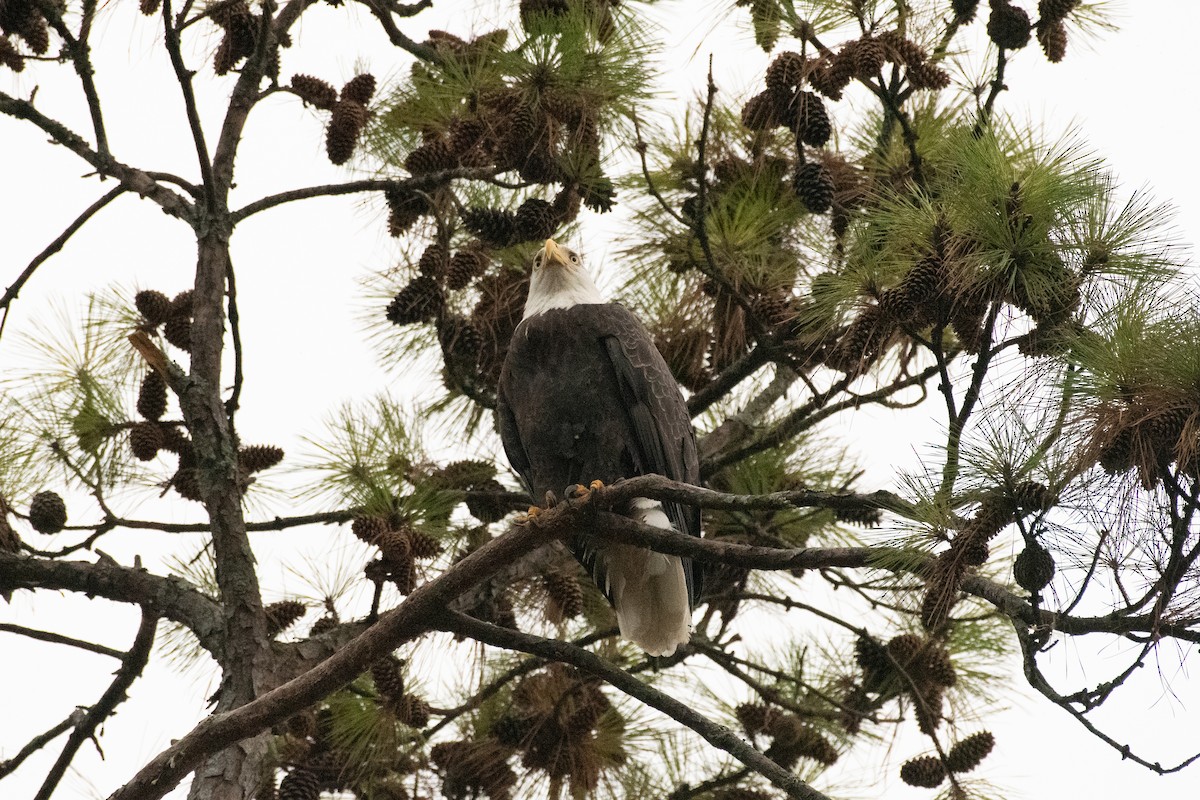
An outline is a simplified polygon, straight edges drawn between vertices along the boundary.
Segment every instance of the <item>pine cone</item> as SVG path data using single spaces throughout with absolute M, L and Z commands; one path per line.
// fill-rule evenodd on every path
M 855 61 L 852 53 L 847 52 L 831 57 L 824 66 L 813 71 L 809 77 L 810 83 L 815 91 L 832 100 L 841 100 L 842 91 L 853 78 L 855 73 Z
M 268 445 L 256 445 L 239 448 L 239 465 L 248 473 L 255 473 L 277 465 L 284 456 L 284 451 L 279 447 Z
M 1068 40 L 1067 30 L 1062 21 L 1045 22 L 1043 17 L 1043 24 L 1039 24 L 1037 31 L 1037 38 L 1048 60 L 1052 63 L 1060 63 L 1065 56 Z
M 925 788 L 937 788 L 946 778 L 945 768 L 937 758 L 932 756 L 925 756 L 907 761 L 902 765 L 900 773 L 901 779 L 910 786 Z
M 765 91 L 750 98 L 743 107 L 741 113 L 741 122 L 748 130 L 769 130 L 781 124 L 783 118 L 779 112 L 778 107 L 771 92 Z
M 939 90 L 947 88 L 951 82 L 950 75 L 944 69 L 929 63 L 922 63 L 908 67 L 907 78 L 912 87 L 919 90 Z
M 1038 593 L 1047 586 L 1055 574 L 1056 568 L 1053 558 L 1049 551 L 1037 542 L 1032 542 L 1027 545 L 1014 562 L 1013 568 L 1014 576 L 1018 584 L 1031 593 Z
M 821 165 L 816 163 L 805 163 L 796 170 L 793 180 L 793 188 L 799 198 L 809 211 L 816 214 L 822 214 L 829 210 L 832 204 L 834 188 L 829 172 Z
M 1012 500 L 1017 508 L 1027 513 L 1048 510 L 1053 503 L 1054 499 L 1045 485 L 1035 481 L 1024 481 L 1016 486 L 1012 492 Z
M 876 527 L 882 523 L 882 512 L 879 508 L 845 506 L 834 509 L 834 516 L 836 520 L 865 527 Z
M 376 86 L 376 78 L 368 72 L 356 76 L 346 83 L 341 90 L 339 99 L 358 103 L 365 107 L 369 104 L 374 94 Z
M 284 777 L 279 786 L 278 800 L 318 800 L 321 782 L 316 774 L 306 769 L 298 768 Z
M 1054 23 L 1061 22 L 1072 11 L 1079 5 L 1080 0 L 1039 0 L 1038 11 L 1041 21 L 1048 23 Z
M 547 615 L 553 623 L 578 616 L 583 610 L 583 595 L 582 588 L 575 575 L 557 571 L 545 573 L 542 577 L 544 588 L 551 602 L 551 613 Z
M 388 320 L 397 325 L 404 325 L 431 320 L 442 310 L 445 301 L 441 290 L 434 279 L 426 275 L 419 275 L 398 292 L 387 308 L 386 315 Z
M 416 695 L 406 694 L 398 702 L 393 705 L 393 711 L 399 721 L 412 727 L 419 729 L 424 727 L 428 724 L 430 717 L 430 707 L 425 701 Z
M 1099 465 L 1109 474 L 1117 474 L 1125 472 L 1133 467 L 1133 432 L 1128 428 L 1123 428 L 1101 450 L 1099 456 Z
M 187 315 L 173 312 L 164 325 L 163 334 L 168 342 L 183 351 L 190 352 L 191 348 L 191 318 Z
M 1013 5 L 1005 0 L 992 3 L 990 16 L 987 25 L 988 36 L 1000 47 L 1006 49 L 1020 49 L 1028 43 L 1031 36 L 1031 26 L 1028 14 L 1024 9 Z
M 435 139 L 412 150 L 406 158 L 404 164 L 406 169 L 413 175 L 427 174 L 453 168 L 459 165 L 459 160 L 446 141 L 441 139 Z
M 363 104 L 350 100 L 340 100 L 333 106 L 331 118 L 326 133 L 326 146 L 327 156 L 332 164 L 339 165 L 346 163 L 352 156 L 360 136 L 368 120 L 368 112 Z
M 968 23 L 973 20 L 977 12 L 979 0 L 952 0 L 952 9 L 955 13 L 957 19 L 963 23 Z
M 163 436 L 161 427 L 153 422 L 138 422 L 131 427 L 129 433 L 129 440 L 131 451 L 136 458 L 142 461 L 151 461 L 156 457 L 163 444 Z
M 794 131 L 798 141 L 813 147 L 823 147 L 829 140 L 832 134 L 832 128 L 824 102 L 819 96 L 811 92 L 804 91 L 797 93 L 793 102 L 792 111 L 794 115 Z
M 162 375 L 155 370 L 151 369 L 146 373 L 141 383 L 136 403 L 137 412 L 146 419 L 152 421 L 158 421 L 165 414 L 167 403 L 167 387 Z
M 894 673 L 894 667 L 887 648 L 873 637 L 860 635 L 855 644 L 855 655 L 856 661 L 863 674 L 863 686 L 870 691 L 878 691 L 884 688 L 889 679 Z
M 171 478 L 170 484 L 183 498 L 202 503 L 203 498 L 200 490 L 199 479 L 195 468 L 181 466 Z
M 148 325 L 155 327 L 165 322 L 170 314 L 172 305 L 170 300 L 163 293 L 153 290 L 141 290 L 135 295 L 134 302 L 137 309 L 142 315 Z
M 497 522 L 507 516 L 510 510 L 505 500 L 497 495 L 504 492 L 504 487 L 494 479 L 478 483 L 466 499 L 466 504 L 469 512 L 482 522 L 487 523 Z
M 551 203 L 537 198 L 529 198 L 522 203 L 516 213 L 514 220 L 514 227 L 517 241 L 540 241 L 552 236 L 558 226 L 558 220 Z
M 762 704 L 740 704 L 735 710 L 735 715 L 748 736 L 753 737 L 765 731 L 772 715 L 771 709 L 767 706 Z
M 982 731 L 966 738 L 953 745 L 947 754 L 945 766 L 950 772 L 957 774 L 972 771 L 991 752 L 995 743 L 994 735 L 988 731 Z
M 442 544 L 434 537 L 427 533 L 411 528 L 408 532 L 412 557 L 419 559 L 437 557 L 443 550 Z
M 331 84 L 316 77 L 304 74 L 297 74 L 291 78 L 291 88 L 304 102 L 323 110 L 332 110 L 338 99 L 338 93 Z
M 15 73 L 19 73 L 23 71 L 25 66 L 25 58 L 6 36 L 0 36 L 0 64 L 6 66 Z
M 41 491 L 34 495 L 31 501 L 29 512 L 29 520 L 34 529 L 43 534 L 55 534 L 61 531 L 67 522 L 67 510 L 64 502 L 60 495 L 52 491 Z
M 502 209 L 486 208 L 471 208 L 462 212 L 461 218 L 464 225 L 470 232 L 477 236 L 487 245 L 498 248 L 505 248 L 516 241 L 516 222 L 514 213 Z
M 919 665 L 918 672 L 920 678 L 943 688 L 951 688 L 957 683 L 957 674 L 949 653 L 945 646 L 936 640 L 929 640 L 925 644 L 918 660 Z
M 904 64 L 909 67 L 914 67 L 926 62 L 928 57 L 924 49 L 911 40 L 904 37 L 896 30 L 890 30 L 878 35 L 877 39 L 885 48 L 891 56 L 890 60 Z
M 285 600 L 267 605 L 264 609 L 268 628 L 267 633 L 269 638 L 274 638 L 296 622 L 304 615 L 307 609 L 304 603 L 296 600 Z
M 867 80 L 878 75 L 886 60 L 886 52 L 882 43 L 871 37 L 865 37 L 853 43 L 851 49 L 856 77 L 862 80 Z
M 398 237 L 411 228 L 422 215 L 429 210 L 428 203 L 424 197 L 414 191 L 400 187 L 391 187 L 383 192 L 389 209 L 388 226 L 389 234 L 394 237 Z
M 777 56 L 768 67 L 765 74 L 765 84 L 771 92 L 789 96 L 800 86 L 804 77 L 805 59 L 798 53 L 790 51 L 784 51 Z
M 394 700 L 402 697 L 404 693 L 404 681 L 401 672 L 401 663 L 391 655 L 375 661 L 371 666 L 371 672 L 377 692 L 383 697 Z
M 437 242 L 435 242 L 426 247 L 419 258 L 417 268 L 419 273 L 436 279 L 440 278 L 445 271 L 449 258 L 449 254 L 445 246 Z
M 470 248 L 457 251 L 450 260 L 446 273 L 446 287 L 452 291 L 463 289 L 485 272 L 491 261 L 487 253 L 479 249 Z
M 452 489 L 463 490 L 468 490 L 494 479 L 497 473 L 496 467 L 491 461 L 475 460 L 462 460 L 453 462 L 438 470 L 435 474 L 438 483 Z
M 351 530 L 355 536 L 368 545 L 375 545 L 378 539 L 388 532 L 389 528 L 386 520 L 378 516 L 360 516 L 354 518 L 351 525 Z

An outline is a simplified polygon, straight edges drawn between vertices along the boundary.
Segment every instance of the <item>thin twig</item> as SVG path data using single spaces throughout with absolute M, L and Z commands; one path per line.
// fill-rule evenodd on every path
M 81 745 L 93 737 L 101 724 L 114 713 L 117 706 L 127 698 L 127 691 L 141 674 L 149 659 L 159 618 L 158 614 L 144 607 L 142 613 L 142 620 L 130 651 L 123 657 L 123 663 L 109 687 L 87 712 L 85 717 L 74 727 L 63 750 L 46 777 L 34 800 L 49 800 Z
M 15 755 L 10 759 L 0 762 L 0 779 L 15 771 L 28 757 L 44 747 L 60 735 L 79 723 L 82 718 L 84 711 L 77 709 L 61 722 L 50 729 L 32 739 Z
M 125 654 L 118 650 L 94 643 L 51 632 L 33 629 L 10 623 L 0 623 L 0 632 L 5 632 L 21 635 L 33 639 L 58 644 L 67 645 L 95 653 L 119 659 L 124 658 Z

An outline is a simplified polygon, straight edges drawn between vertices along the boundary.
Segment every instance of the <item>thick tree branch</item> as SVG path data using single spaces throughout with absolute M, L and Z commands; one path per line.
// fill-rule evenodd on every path
M 51 768 L 34 800 L 49 800 L 77 752 L 84 742 L 92 738 L 101 724 L 114 713 L 117 706 L 126 699 L 128 690 L 143 671 L 149 659 L 159 618 L 157 614 L 144 607 L 141 623 L 130 651 L 126 654 L 113 682 L 72 731 L 59 757 Z
M 546 639 L 500 627 L 454 612 L 447 612 L 439 621 L 439 626 L 450 632 L 469 637 L 493 646 L 511 650 L 517 650 L 572 665 L 606 681 L 619 690 L 656 709 L 691 729 L 711 744 L 733 756 L 750 769 L 762 775 L 793 798 L 805 800 L 827 800 L 826 796 L 812 788 L 793 773 L 781 767 L 728 728 L 712 721 L 678 700 L 646 684 L 591 652 L 565 642 Z
M 0 553 L 0 590 L 39 589 L 73 591 L 118 602 L 138 604 L 151 609 L 163 617 L 179 623 L 193 632 L 202 646 L 215 655 L 222 653 L 221 614 L 217 603 L 181 578 L 154 575 L 144 570 L 119 566 L 107 559 L 94 563 L 21 557 Z

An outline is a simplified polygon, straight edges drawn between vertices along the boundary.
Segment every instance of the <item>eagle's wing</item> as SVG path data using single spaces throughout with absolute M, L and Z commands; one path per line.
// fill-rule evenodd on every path
M 618 311 L 612 315 L 614 331 L 601 340 L 616 377 L 622 401 L 631 425 L 639 472 L 660 474 L 673 480 L 695 484 L 699 484 L 699 468 L 697 450 L 689 413 L 676 381 L 643 325 L 634 315 L 622 306 L 614 306 Z M 668 501 L 662 505 L 676 530 L 699 537 L 701 528 L 700 510 L 695 507 Z M 699 571 L 693 567 L 690 559 L 683 559 L 684 573 L 688 586 L 689 600 L 694 603 L 700 590 Z
M 496 413 L 497 425 L 502 444 L 510 464 L 520 477 L 526 490 L 533 498 L 533 491 L 530 472 L 531 468 L 530 461 L 521 438 L 515 416 L 508 402 L 501 384 L 497 392 L 496 405 Z M 534 502 L 538 502 L 538 498 L 534 498 Z

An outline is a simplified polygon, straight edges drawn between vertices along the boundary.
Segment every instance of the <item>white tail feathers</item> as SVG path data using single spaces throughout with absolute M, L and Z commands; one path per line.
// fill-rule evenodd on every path
M 691 612 L 686 582 L 680 558 L 628 545 L 614 544 L 605 548 L 604 555 L 608 584 L 615 608 L 622 637 L 642 647 L 649 655 L 666 656 L 674 654 L 678 646 L 687 642 L 690 634 Z M 658 502 L 638 497 L 633 503 L 632 516 L 647 524 L 669 529 L 673 528 Z

